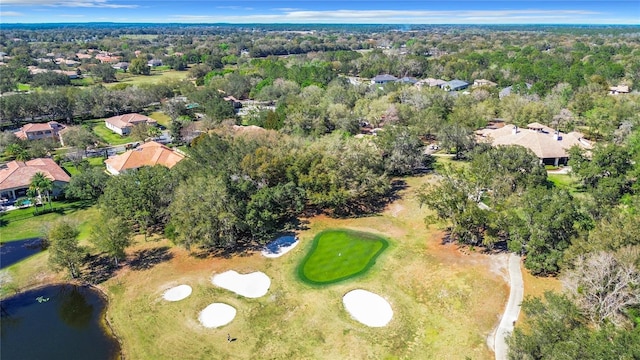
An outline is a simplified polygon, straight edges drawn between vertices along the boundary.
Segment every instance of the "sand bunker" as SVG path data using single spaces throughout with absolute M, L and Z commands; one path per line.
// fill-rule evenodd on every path
M 343 296 L 343 303 L 346 309 L 354 319 L 370 327 L 382 327 L 387 325 L 393 316 L 393 312 L 389 303 L 382 297 L 374 293 L 360 289 L 351 291 Z
M 236 313 L 236 309 L 228 304 L 220 303 L 212 303 L 199 313 L 199 320 L 204 327 L 210 328 L 214 328 L 218 327 L 223 326 L 231 322 L 235 317 Z
M 167 290 L 163 293 L 163 298 L 168 301 L 179 301 L 184 299 L 189 296 L 192 292 L 192 288 L 188 285 L 180 285 Z
M 293 235 L 286 235 L 278 238 L 266 245 L 263 251 L 262 250 L 262 255 L 268 258 L 276 258 L 281 256 L 285 254 L 294 248 L 299 242 L 297 238 Z
M 233 292 L 239 295 L 249 298 L 257 298 L 265 295 L 270 287 L 270 278 L 265 274 L 261 272 L 255 272 L 248 274 L 240 274 L 235 271 L 231 270 L 229 271 L 215 275 L 212 279 L 213 284 Z

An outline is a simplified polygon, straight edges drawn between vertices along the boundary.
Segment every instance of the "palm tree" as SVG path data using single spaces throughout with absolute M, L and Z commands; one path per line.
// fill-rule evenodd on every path
M 31 179 L 30 188 L 36 190 L 41 200 L 43 191 L 49 204 L 51 210 L 52 208 L 50 193 L 53 189 L 53 181 L 48 178 L 45 174 L 41 172 L 37 172 Z

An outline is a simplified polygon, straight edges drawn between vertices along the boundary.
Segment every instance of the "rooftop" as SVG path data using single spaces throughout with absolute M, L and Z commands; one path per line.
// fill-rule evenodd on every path
M 153 141 L 149 141 L 135 149 L 129 150 L 124 153 L 105 160 L 105 164 L 119 173 L 124 170 L 139 168 L 145 166 L 151 166 L 160 165 L 171 168 L 184 159 L 184 156 L 161 144 Z
M 36 173 L 40 172 L 44 173 L 46 177 L 53 181 L 67 182 L 71 181 L 69 175 L 51 159 L 47 158 L 39 158 L 24 162 L 18 161 L 7 162 L 6 167 L 0 169 L 0 190 L 4 190 L 25 187 L 29 186 L 32 178 Z

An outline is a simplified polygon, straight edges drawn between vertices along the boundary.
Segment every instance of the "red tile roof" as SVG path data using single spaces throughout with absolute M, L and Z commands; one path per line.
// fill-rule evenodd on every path
M 144 144 L 135 149 L 130 150 L 124 153 L 105 160 L 105 164 L 106 164 L 118 173 L 124 170 L 139 168 L 143 166 L 149 166 L 162 165 L 171 168 L 176 165 L 179 161 L 183 160 L 184 156 L 159 143 L 152 141 Z
M 39 158 L 24 162 L 16 161 L 12 161 L 6 164 L 6 168 L 0 169 L 0 191 L 9 189 L 20 188 L 29 186 L 32 178 L 36 173 L 40 172 L 44 173 L 46 177 L 53 181 L 69 182 L 70 178 L 68 174 L 51 159 L 47 158 Z

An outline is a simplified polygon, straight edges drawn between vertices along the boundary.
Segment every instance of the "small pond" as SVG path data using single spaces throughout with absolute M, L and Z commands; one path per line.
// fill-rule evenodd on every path
M 118 342 L 104 324 L 104 313 L 107 302 L 98 292 L 88 287 L 64 284 L 66 285 L 54 285 L 27 291 L 1 301 L 2 313 L 0 324 L 0 359 L 5 360 L 18 359 L 22 360 L 33 359 L 60 359 L 71 360 L 76 359 L 107 360 L 120 358 L 120 348 Z
M 41 239 L 37 238 L 36 238 L 7 242 L 0 244 L 0 269 L 8 267 L 28 257 L 44 250 Z

